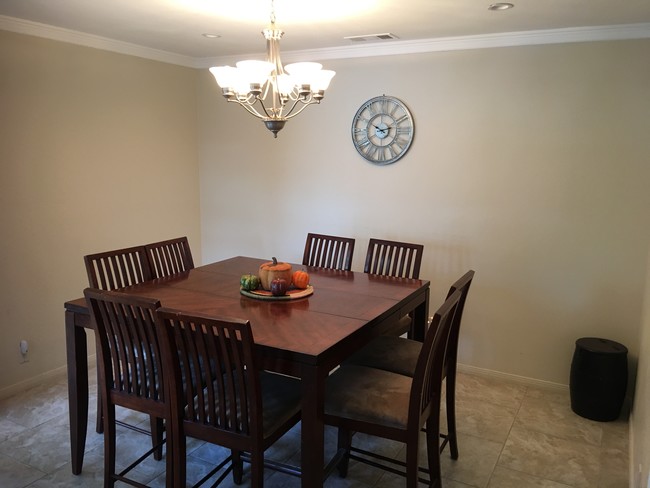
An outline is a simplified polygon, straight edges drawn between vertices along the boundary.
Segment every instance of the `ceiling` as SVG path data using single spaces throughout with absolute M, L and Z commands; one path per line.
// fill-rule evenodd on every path
M 496 0 L 381 0 L 274 0 L 277 23 L 286 33 L 282 40 L 282 51 L 342 49 L 363 45 L 367 48 L 381 47 L 381 43 L 400 43 L 436 39 L 598 26 L 628 26 L 636 23 L 646 34 L 639 37 L 650 37 L 650 0 L 508 0 L 515 5 L 511 10 L 491 11 L 487 7 Z M 272 0 L 0 0 L 0 28 L 19 25 L 31 27 L 28 34 L 40 29 L 54 37 L 51 27 L 56 27 L 60 38 L 63 31 L 77 39 L 83 36 L 121 42 L 196 61 L 265 52 L 265 42 L 260 32 L 269 22 Z M 382 41 L 377 38 L 355 43 L 345 37 L 392 33 L 399 41 Z M 221 36 L 216 38 L 203 37 L 206 33 Z

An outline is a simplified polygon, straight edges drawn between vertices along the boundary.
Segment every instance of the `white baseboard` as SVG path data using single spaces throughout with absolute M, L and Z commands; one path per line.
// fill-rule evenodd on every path
M 458 363 L 457 368 L 458 371 L 464 373 L 507 381 L 527 386 L 532 386 L 547 389 L 567 391 L 569 390 L 569 385 L 568 385 L 542 380 L 491 370 L 469 365 Z
M 458 371 L 464 373 L 507 381 L 527 386 L 532 386 L 541 388 L 567 391 L 570 386 L 562 384 L 522 376 L 481 368 L 474 366 L 458 363 Z M 0 390 L 0 400 L 4 399 L 47 382 L 55 381 L 64 379 L 67 373 L 67 367 L 63 366 Z M 88 365 L 95 365 L 95 355 L 88 356 Z
M 55 369 L 38 375 L 21 382 L 11 385 L 0 390 L 0 400 L 2 400 L 43 384 L 66 380 L 67 372 L 67 366 L 62 366 Z M 96 361 L 96 355 L 92 354 L 88 359 L 89 370 L 94 369 Z

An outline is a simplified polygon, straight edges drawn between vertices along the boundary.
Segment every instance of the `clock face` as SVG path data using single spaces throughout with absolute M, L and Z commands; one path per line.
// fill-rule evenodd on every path
M 408 109 L 399 99 L 388 96 L 379 96 L 369 100 L 360 107 L 354 116 L 351 129 L 353 143 L 360 155 L 370 162 L 381 165 L 394 163 L 408 151 L 414 136 L 414 126 L 412 116 Z

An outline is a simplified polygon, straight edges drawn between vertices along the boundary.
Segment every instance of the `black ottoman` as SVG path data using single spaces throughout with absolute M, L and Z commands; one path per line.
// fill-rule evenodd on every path
M 610 340 L 598 338 L 581 338 L 576 341 L 576 346 L 571 366 L 570 383 L 571 408 L 576 414 L 589 419 L 599 421 L 609 421 L 617 419 L 620 413 L 627 387 L 627 348 L 619 343 Z

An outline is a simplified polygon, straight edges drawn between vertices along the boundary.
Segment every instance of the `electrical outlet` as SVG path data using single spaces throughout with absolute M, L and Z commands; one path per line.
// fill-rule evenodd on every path
M 21 363 L 24 363 L 29 361 L 28 355 L 29 347 L 28 341 L 24 339 L 22 340 L 21 340 L 19 344 L 19 348 L 21 356 Z

